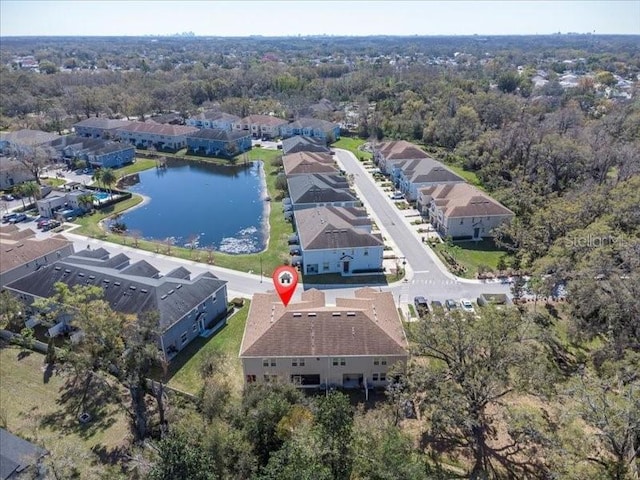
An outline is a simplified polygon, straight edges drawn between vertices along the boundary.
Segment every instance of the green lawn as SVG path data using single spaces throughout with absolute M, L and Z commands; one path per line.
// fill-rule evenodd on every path
M 1 381 L 0 396 L 1 412 L 6 429 L 15 434 L 44 446 L 49 451 L 55 463 L 63 462 L 70 455 L 80 470 L 80 478 L 101 478 L 104 467 L 99 457 L 90 449 L 94 448 L 108 453 L 126 443 L 129 430 L 126 415 L 121 405 L 99 398 L 95 398 L 100 404 L 97 410 L 92 410 L 95 419 L 85 425 L 80 424 L 76 417 L 77 411 L 72 407 L 77 395 L 66 395 L 65 382 L 67 377 L 57 373 L 47 376 L 43 369 L 44 355 L 30 351 L 24 351 L 20 348 L 2 342 L 0 346 L 0 377 Z
M 58 187 L 65 184 L 66 180 L 58 178 L 52 177 L 48 177 L 50 178 L 43 178 L 41 179 L 43 183 L 52 187 Z
M 357 138 L 349 137 L 342 137 L 337 141 L 332 144 L 333 147 L 347 150 L 351 152 L 358 158 L 363 158 L 367 160 L 371 159 L 373 154 L 360 150 L 361 145 L 365 144 L 365 140 Z
M 483 240 L 479 242 L 469 241 L 458 241 L 453 243 L 458 248 L 454 249 L 453 255 L 457 262 L 467 268 L 465 273 L 460 276 L 467 278 L 476 278 L 479 266 L 484 265 L 495 271 L 497 267 L 499 260 L 502 256 L 508 255 L 507 252 L 496 247 L 492 240 Z M 442 251 L 448 251 L 452 253 L 450 249 L 446 244 L 440 243 L 435 245 L 435 250 L 439 255 L 445 265 L 449 265 L 446 260 L 442 255 Z M 507 265 L 509 265 L 509 259 L 506 259 Z
M 168 386 L 196 395 L 202 386 L 199 370 L 202 360 L 207 353 L 214 350 L 221 351 L 229 357 L 229 376 L 236 381 L 235 385 L 239 393 L 243 383 L 242 366 L 238 356 L 249 309 L 250 302 L 246 300 L 244 306 L 228 319 L 227 325 L 212 337 L 205 339 L 199 337 L 193 341 L 173 359 L 170 368 Z
M 470 171 L 464 170 L 461 166 L 448 164 L 447 167 L 464 179 L 469 183 L 483 190 L 485 190 L 481 182 L 475 173 Z
M 150 159 L 139 157 L 137 157 L 135 163 L 133 163 L 117 169 L 114 169 L 114 173 L 118 179 L 130 174 L 136 173 L 155 167 L 156 163 L 156 159 Z

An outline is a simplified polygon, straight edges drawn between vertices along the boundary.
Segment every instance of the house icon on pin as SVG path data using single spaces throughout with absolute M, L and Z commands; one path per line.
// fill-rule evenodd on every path
M 286 272 L 284 272 L 279 276 L 279 280 L 282 285 L 287 285 L 291 284 L 292 279 L 293 279 L 290 273 Z

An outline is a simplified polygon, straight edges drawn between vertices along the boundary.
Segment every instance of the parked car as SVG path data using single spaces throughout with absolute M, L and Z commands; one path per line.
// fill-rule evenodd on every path
M 461 299 L 460 302 L 461 308 L 466 312 L 473 313 L 476 311 L 475 310 L 471 301 L 467 299 Z
M 59 221 L 55 220 L 51 220 L 43 226 L 43 231 L 48 231 L 55 228 L 59 227 L 61 224 Z
M 9 220 L 9 223 L 16 224 L 24 221 L 27 220 L 27 215 L 23 213 L 20 213 L 18 214 Z
M 7 201 L 11 201 L 15 200 L 15 197 L 13 195 L 9 194 L 5 194 L 3 195 L 2 196 L 2 200 Z
M 458 305 L 456 301 L 452 299 L 447 299 L 445 302 L 445 304 L 446 308 L 450 311 L 454 310 L 458 308 Z
M 15 213 L 9 213 L 2 216 L 2 223 L 7 223 L 9 222 L 19 214 Z
M 426 298 L 422 296 L 418 296 L 414 298 L 414 304 L 417 311 L 418 315 L 421 315 L 421 313 L 428 312 L 428 303 Z
M 43 228 L 43 226 L 47 223 L 51 221 L 51 219 L 47 218 L 39 218 L 37 221 L 37 228 Z
M 389 196 L 393 200 L 400 200 L 404 198 L 402 194 L 398 192 L 396 192 Z

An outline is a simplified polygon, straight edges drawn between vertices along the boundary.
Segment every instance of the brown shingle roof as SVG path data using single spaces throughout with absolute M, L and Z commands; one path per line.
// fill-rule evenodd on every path
M 383 143 L 377 146 L 377 150 L 382 156 L 388 160 L 391 159 L 409 159 L 430 158 L 426 153 L 417 146 L 404 140 L 392 141 Z
M 61 236 L 54 236 L 48 239 L 38 240 L 34 238 L 27 238 L 24 233 L 18 233 L 15 235 L 3 235 L 0 236 L 0 272 L 7 272 L 34 260 L 62 249 L 73 243 Z M 34 232 L 30 231 L 32 237 Z
M 330 154 L 315 152 L 299 152 L 292 154 L 283 156 L 283 165 L 286 175 L 322 173 L 337 173 L 338 169 L 333 158 Z
M 241 356 L 273 357 L 298 356 L 405 355 L 407 343 L 391 292 L 378 292 L 369 288 L 355 290 L 355 299 L 336 299 L 336 306 L 326 306 L 323 293 L 316 290 L 303 291 L 302 302 L 292 303 L 284 307 L 275 293 L 256 293 L 252 300 L 240 352 Z
M 475 187 L 465 183 L 458 183 L 456 184 L 440 184 L 420 189 L 420 193 L 427 196 L 427 201 L 434 200 L 437 206 L 441 207 L 445 216 L 450 217 L 499 216 L 497 215 L 514 216 L 513 212 Z

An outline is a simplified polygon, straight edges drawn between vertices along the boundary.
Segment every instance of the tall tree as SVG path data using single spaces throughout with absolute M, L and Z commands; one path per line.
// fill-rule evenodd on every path
M 412 331 L 413 355 L 401 380 L 401 388 L 410 394 L 421 418 L 428 417 L 430 421 L 427 430 L 423 435 L 423 441 L 435 449 L 442 448 L 467 454 L 472 460 L 470 479 L 500 478 L 503 473 L 514 476 L 539 473 L 543 467 L 537 462 L 533 449 L 527 449 L 527 440 L 522 436 L 499 440 L 495 423 L 496 415 L 506 397 L 515 392 L 532 388 L 535 380 L 542 378 L 544 370 L 536 368 L 538 349 L 532 339 L 534 326 L 515 309 L 502 310 L 485 309 L 479 318 L 457 312 L 439 313 L 421 322 Z

